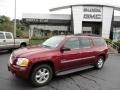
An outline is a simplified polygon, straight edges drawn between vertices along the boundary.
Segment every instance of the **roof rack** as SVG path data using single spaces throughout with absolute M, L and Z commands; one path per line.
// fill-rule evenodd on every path
M 76 33 L 78 34 L 74 34 L 74 36 L 93 36 L 100 37 L 100 35 L 92 34 L 86 34 Z

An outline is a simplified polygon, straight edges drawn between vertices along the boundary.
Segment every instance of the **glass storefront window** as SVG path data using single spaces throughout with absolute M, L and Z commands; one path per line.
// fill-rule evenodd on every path
M 83 31 L 81 31 L 85 34 L 92 34 L 92 27 L 82 27 L 82 28 Z
M 118 28 L 113 28 L 113 40 L 117 40 L 115 41 L 120 40 L 120 27 L 116 27 Z

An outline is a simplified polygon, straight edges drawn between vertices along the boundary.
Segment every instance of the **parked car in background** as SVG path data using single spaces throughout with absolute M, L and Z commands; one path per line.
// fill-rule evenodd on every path
M 14 38 L 12 33 L 10 32 L 6 32 L 0 31 L 0 50 L 11 50 L 15 48 L 24 47 L 28 45 L 29 43 L 29 39 L 24 39 Z
M 11 54 L 10 59 L 8 65 L 8 70 L 18 77 L 21 77 L 25 79 L 29 79 L 34 86 L 42 86 L 48 84 L 51 80 L 53 76 L 63 75 L 66 74 L 71 73 L 89 68 L 94 67 L 97 69 L 101 69 L 103 66 L 108 56 L 108 48 L 106 43 L 103 38 L 99 37 L 82 35 L 61 35 L 59 36 L 54 36 L 50 38 L 44 42 L 40 45 L 35 47 L 28 47 L 16 50 Z

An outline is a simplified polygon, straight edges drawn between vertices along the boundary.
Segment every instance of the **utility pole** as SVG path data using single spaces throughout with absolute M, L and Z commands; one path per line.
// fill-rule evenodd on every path
M 16 38 L 16 0 L 15 0 L 15 4 L 14 11 L 14 38 Z

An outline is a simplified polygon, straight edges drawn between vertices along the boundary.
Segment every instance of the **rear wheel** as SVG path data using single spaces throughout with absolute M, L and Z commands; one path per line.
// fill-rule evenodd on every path
M 43 64 L 43 65 L 38 66 L 34 68 L 31 74 L 30 79 L 31 83 L 35 86 L 42 86 L 47 84 L 51 81 L 53 74 L 52 68 L 48 65 L 47 64 Z
M 95 66 L 96 69 L 100 69 L 103 68 L 104 64 L 104 57 L 100 56 L 98 59 L 98 60 Z
M 26 47 L 26 44 L 24 43 L 20 45 L 20 48 Z
M 10 52 L 11 52 L 14 50 L 12 49 L 7 50 Z

